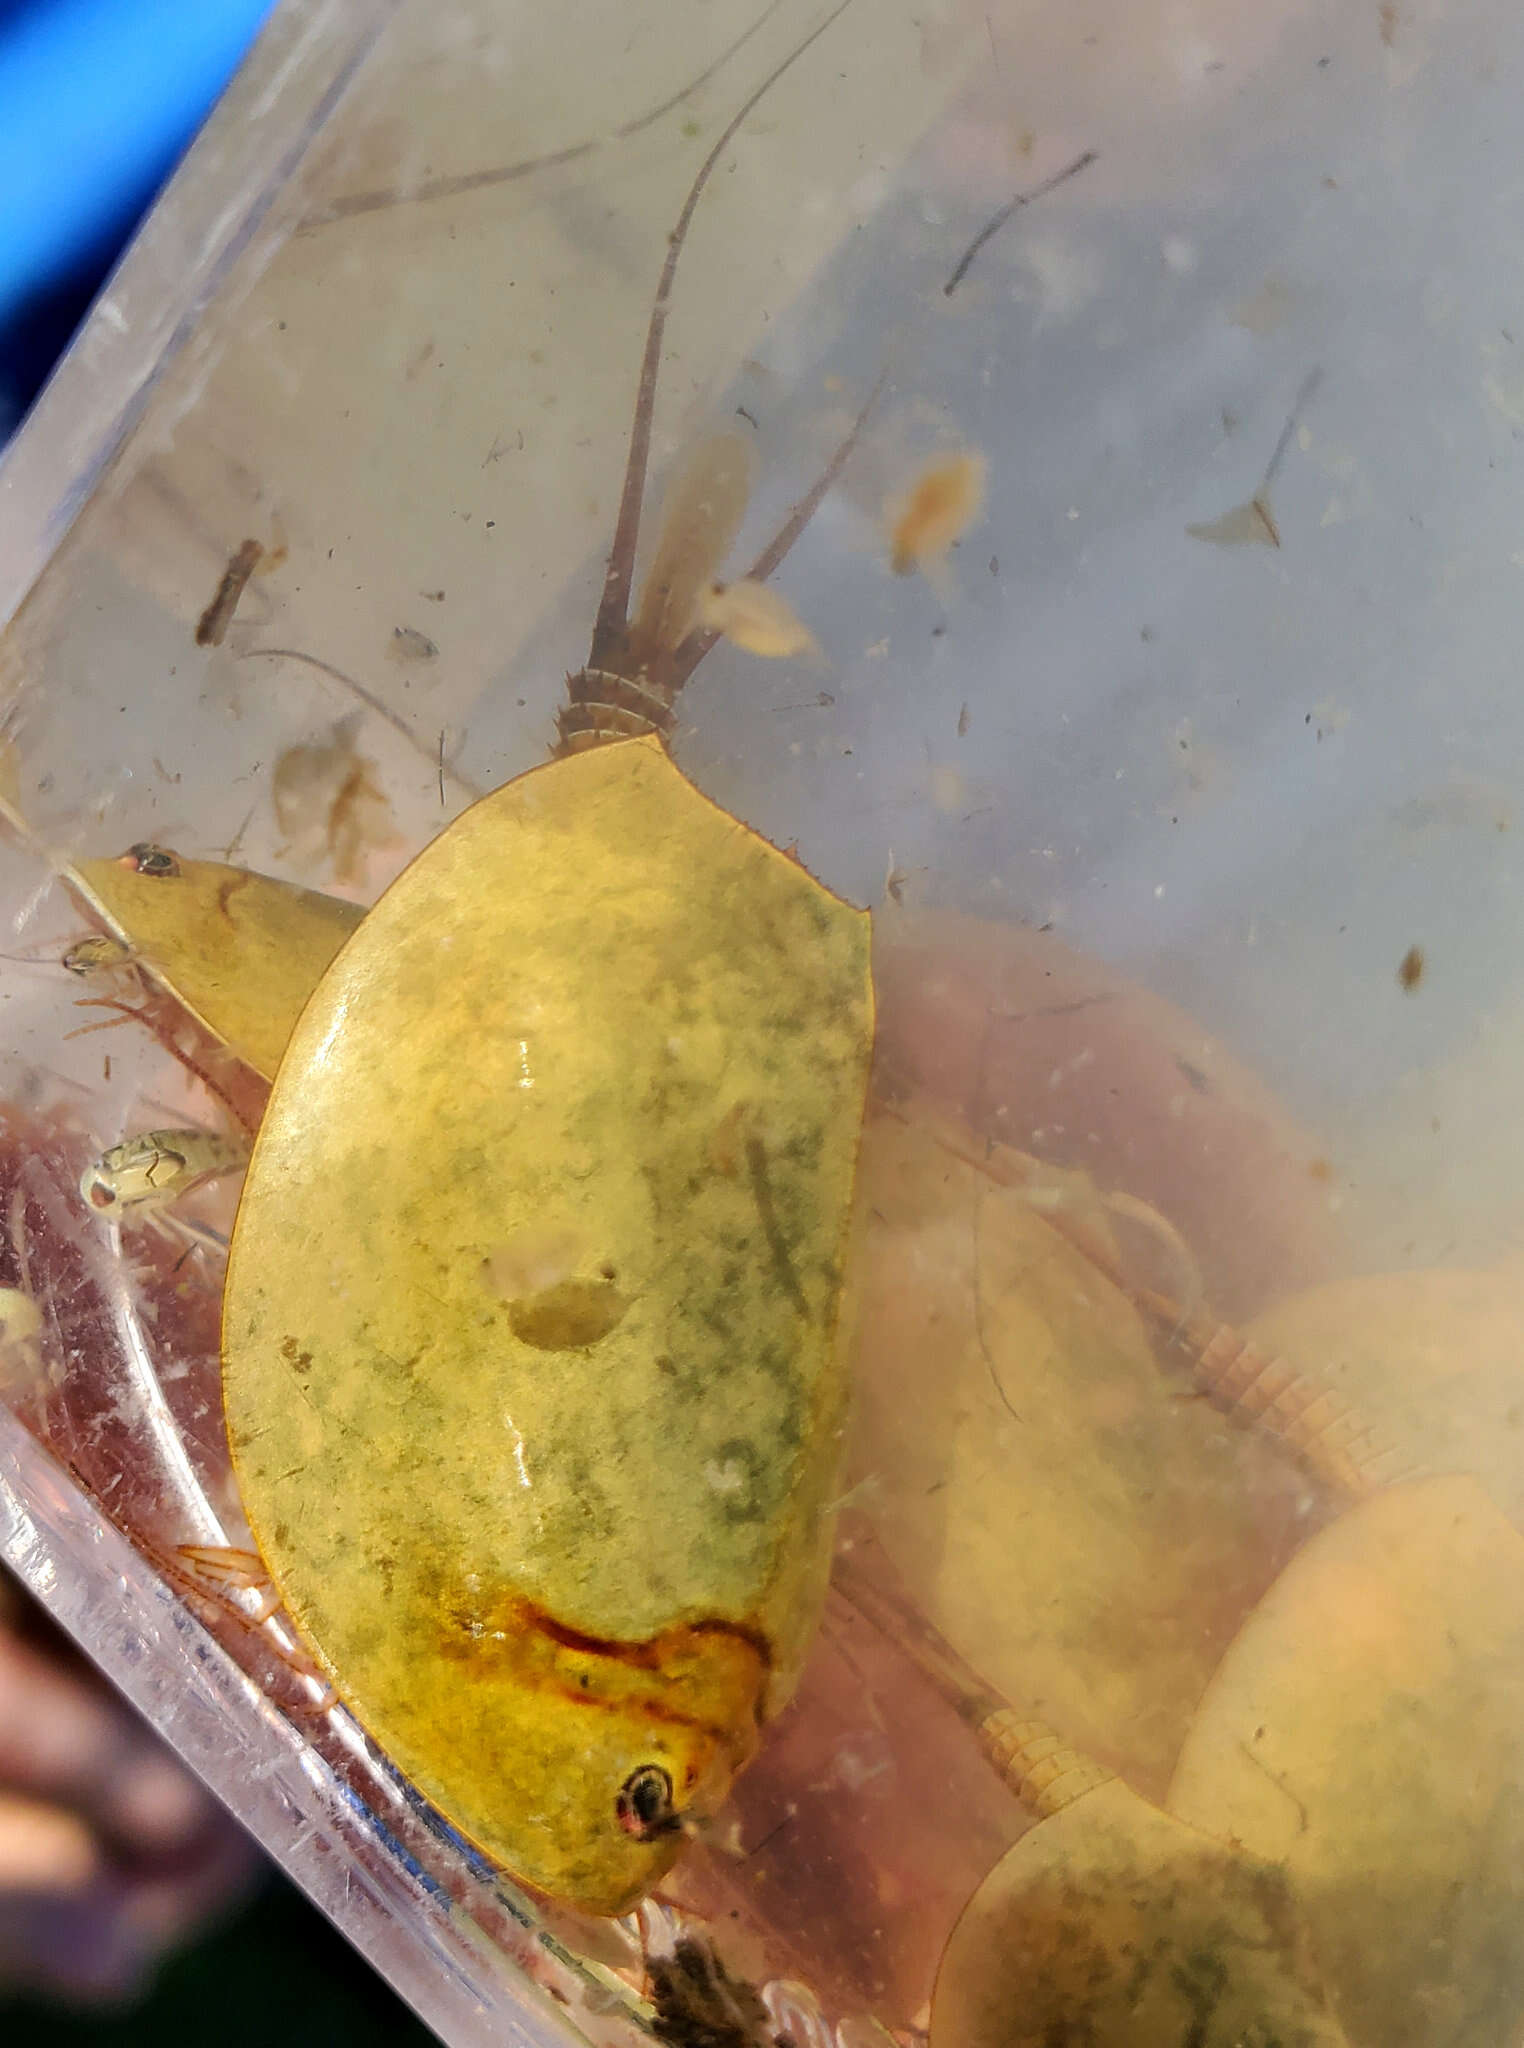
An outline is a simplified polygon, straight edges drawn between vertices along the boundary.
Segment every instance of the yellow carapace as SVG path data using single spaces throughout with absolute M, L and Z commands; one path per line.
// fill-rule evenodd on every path
M 232 1242 L 224 1306 L 224 1389 L 234 1466 L 262 1560 L 309 1647 L 359 1721 L 452 1824 L 515 1875 L 580 1908 L 618 1914 L 660 1878 L 694 1826 L 715 1811 L 795 1683 L 824 1597 L 847 1376 L 841 1300 L 873 1034 L 868 918 L 690 785 L 666 753 L 677 693 L 722 630 L 704 608 L 745 511 L 751 453 L 734 432 L 712 438 L 678 474 L 637 606 L 629 602 L 665 311 L 688 220 L 713 166 L 780 66 L 726 127 L 699 173 L 669 247 L 650 322 L 621 505 L 588 665 L 570 679 L 552 760 L 480 801 L 444 830 L 365 916 L 285 885 L 140 846 L 120 862 L 83 863 L 78 878 L 139 961 L 275 1087 L 255 1145 Z M 744 579 L 752 590 L 781 562 L 846 460 L 867 411 Z
M 839 1308 L 871 1033 L 868 920 L 698 793 L 650 737 L 596 748 L 529 773 L 471 809 L 414 862 L 365 920 L 301 1016 L 257 1141 L 234 1238 L 224 1304 L 224 1393 L 239 1485 L 262 1552 L 289 1610 L 348 1703 L 401 1768 L 471 1838 L 529 1882 L 599 1911 L 622 1911 L 672 1860 L 687 1824 L 716 1810 L 766 1719 L 791 1693 L 823 1596 L 844 1391 Z
M 364 913 L 357 904 L 225 864 L 187 859 L 146 841 L 116 859 L 86 859 L 66 870 L 67 882 L 128 946 L 124 958 L 136 959 L 241 1060 L 267 1079 L 274 1076 L 292 1025 L 315 983 Z

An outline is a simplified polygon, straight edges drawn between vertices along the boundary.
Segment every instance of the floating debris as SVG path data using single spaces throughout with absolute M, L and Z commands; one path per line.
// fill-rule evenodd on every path
M 360 717 L 356 714 L 337 722 L 328 741 L 298 745 L 285 750 L 276 762 L 272 780 L 272 797 L 277 821 L 294 857 L 311 865 L 330 860 L 336 881 L 348 885 L 360 881 L 367 855 L 398 843 L 390 804 L 374 779 L 374 764 L 357 753 L 353 743 Z
M 1018 211 L 1050 193 L 1096 160 L 1098 152 L 1089 148 L 1066 167 L 1030 191 L 1016 195 L 989 220 L 974 238 L 955 267 L 943 289 L 945 296 L 951 296 L 963 280 L 982 249 L 996 236 Z
M 982 453 L 964 450 L 952 456 L 940 458 L 926 465 L 906 492 L 890 504 L 887 521 L 892 567 L 897 576 L 935 568 L 980 516 L 985 502 L 987 463 Z
M 1213 521 L 1186 525 L 1187 536 L 1220 545 L 1267 545 L 1279 550 L 1281 542 L 1280 532 L 1270 505 L 1270 490 L 1294 436 L 1303 411 L 1321 380 L 1321 368 L 1315 368 L 1304 380 L 1258 486 L 1251 498 Z
M 213 598 L 199 618 L 194 634 L 195 644 L 202 647 L 214 647 L 222 644 L 244 590 L 264 556 L 265 551 L 262 542 L 252 538 L 244 540 L 229 560 Z

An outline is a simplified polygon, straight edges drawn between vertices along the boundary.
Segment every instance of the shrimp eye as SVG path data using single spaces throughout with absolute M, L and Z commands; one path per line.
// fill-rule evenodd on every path
M 176 877 L 181 873 L 180 865 L 175 855 L 166 849 L 148 842 L 141 842 L 131 847 L 121 864 L 129 866 L 138 874 L 154 878 Z
M 617 1801 L 617 1811 L 621 1828 L 642 1841 L 670 1831 L 678 1825 L 672 1781 L 667 1771 L 658 1765 L 646 1764 L 633 1771 L 620 1790 Z

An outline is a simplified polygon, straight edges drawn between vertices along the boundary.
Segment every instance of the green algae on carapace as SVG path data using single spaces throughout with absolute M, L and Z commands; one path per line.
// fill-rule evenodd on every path
M 463 815 L 384 895 L 324 979 L 296 1029 L 256 1145 L 232 1247 L 225 1298 L 224 1388 L 239 1488 L 282 1598 L 339 1689 L 405 1772 L 471 1837 L 541 1888 L 607 1912 L 622 1910 L 672 1858 L 686 1823 L 713 1811 L 795 1681 L 825 1587 L 829 1516 L 845 1390 L 838 1313 L 871 1031 L 867 919 L 697 793 L 651 737 L 595 748 L 522 777 Z
M 620 1913 L 662 1876 L 694 1826 L 715 1811 L 794 1685 L 824 1599 L 846 1386 L 843 1283 L 873 1033 L 868 918 L 694 788 L 666 754 L 677 693 L 720 631 L 703 606 L 747 504 L 751 452 L 735 433 L 712 437 L 677 474 L 638 602 L 630 600 L 665 312 L 688 221 L 715 164 L 783 64 L 753 93 L 706 157 L 670 240 L 647 336 L 620 512 L 587 666 L 570 679 L 553 759 L 472 806 L 425 849 L 368 914 L 331 915 L 261 877 L 243 885 L 151 846 L 84 874 L 100 901 L 138 890 L 169 923 L 146 939 L 138 904 L 110 903 L 112 927 L 215 1034 L 274 1082 L 239 1207 L 224 1298 L 223 1388 L 235 1471 L 263 1564 L 319 1665 L 364 1727 L 452 1824 L 520 1879 L 592 1912 Z M 854 444 L 863 417 L 748 574 L 760 584 L 790 549 Z M 257 907 L 273 931 L 282 974 L 263 981 L 234 915 Z

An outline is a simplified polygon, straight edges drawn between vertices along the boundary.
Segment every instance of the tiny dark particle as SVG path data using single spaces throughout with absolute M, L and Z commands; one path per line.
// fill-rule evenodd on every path
M 1422 981 L 1425 970 L 1425 957 L 1421 947 L 1415 945 L 1410 947 L 1403 957 L 1397 971 L 1397 979 L 1403 991 L 1410 994 L 1416 991 Z

